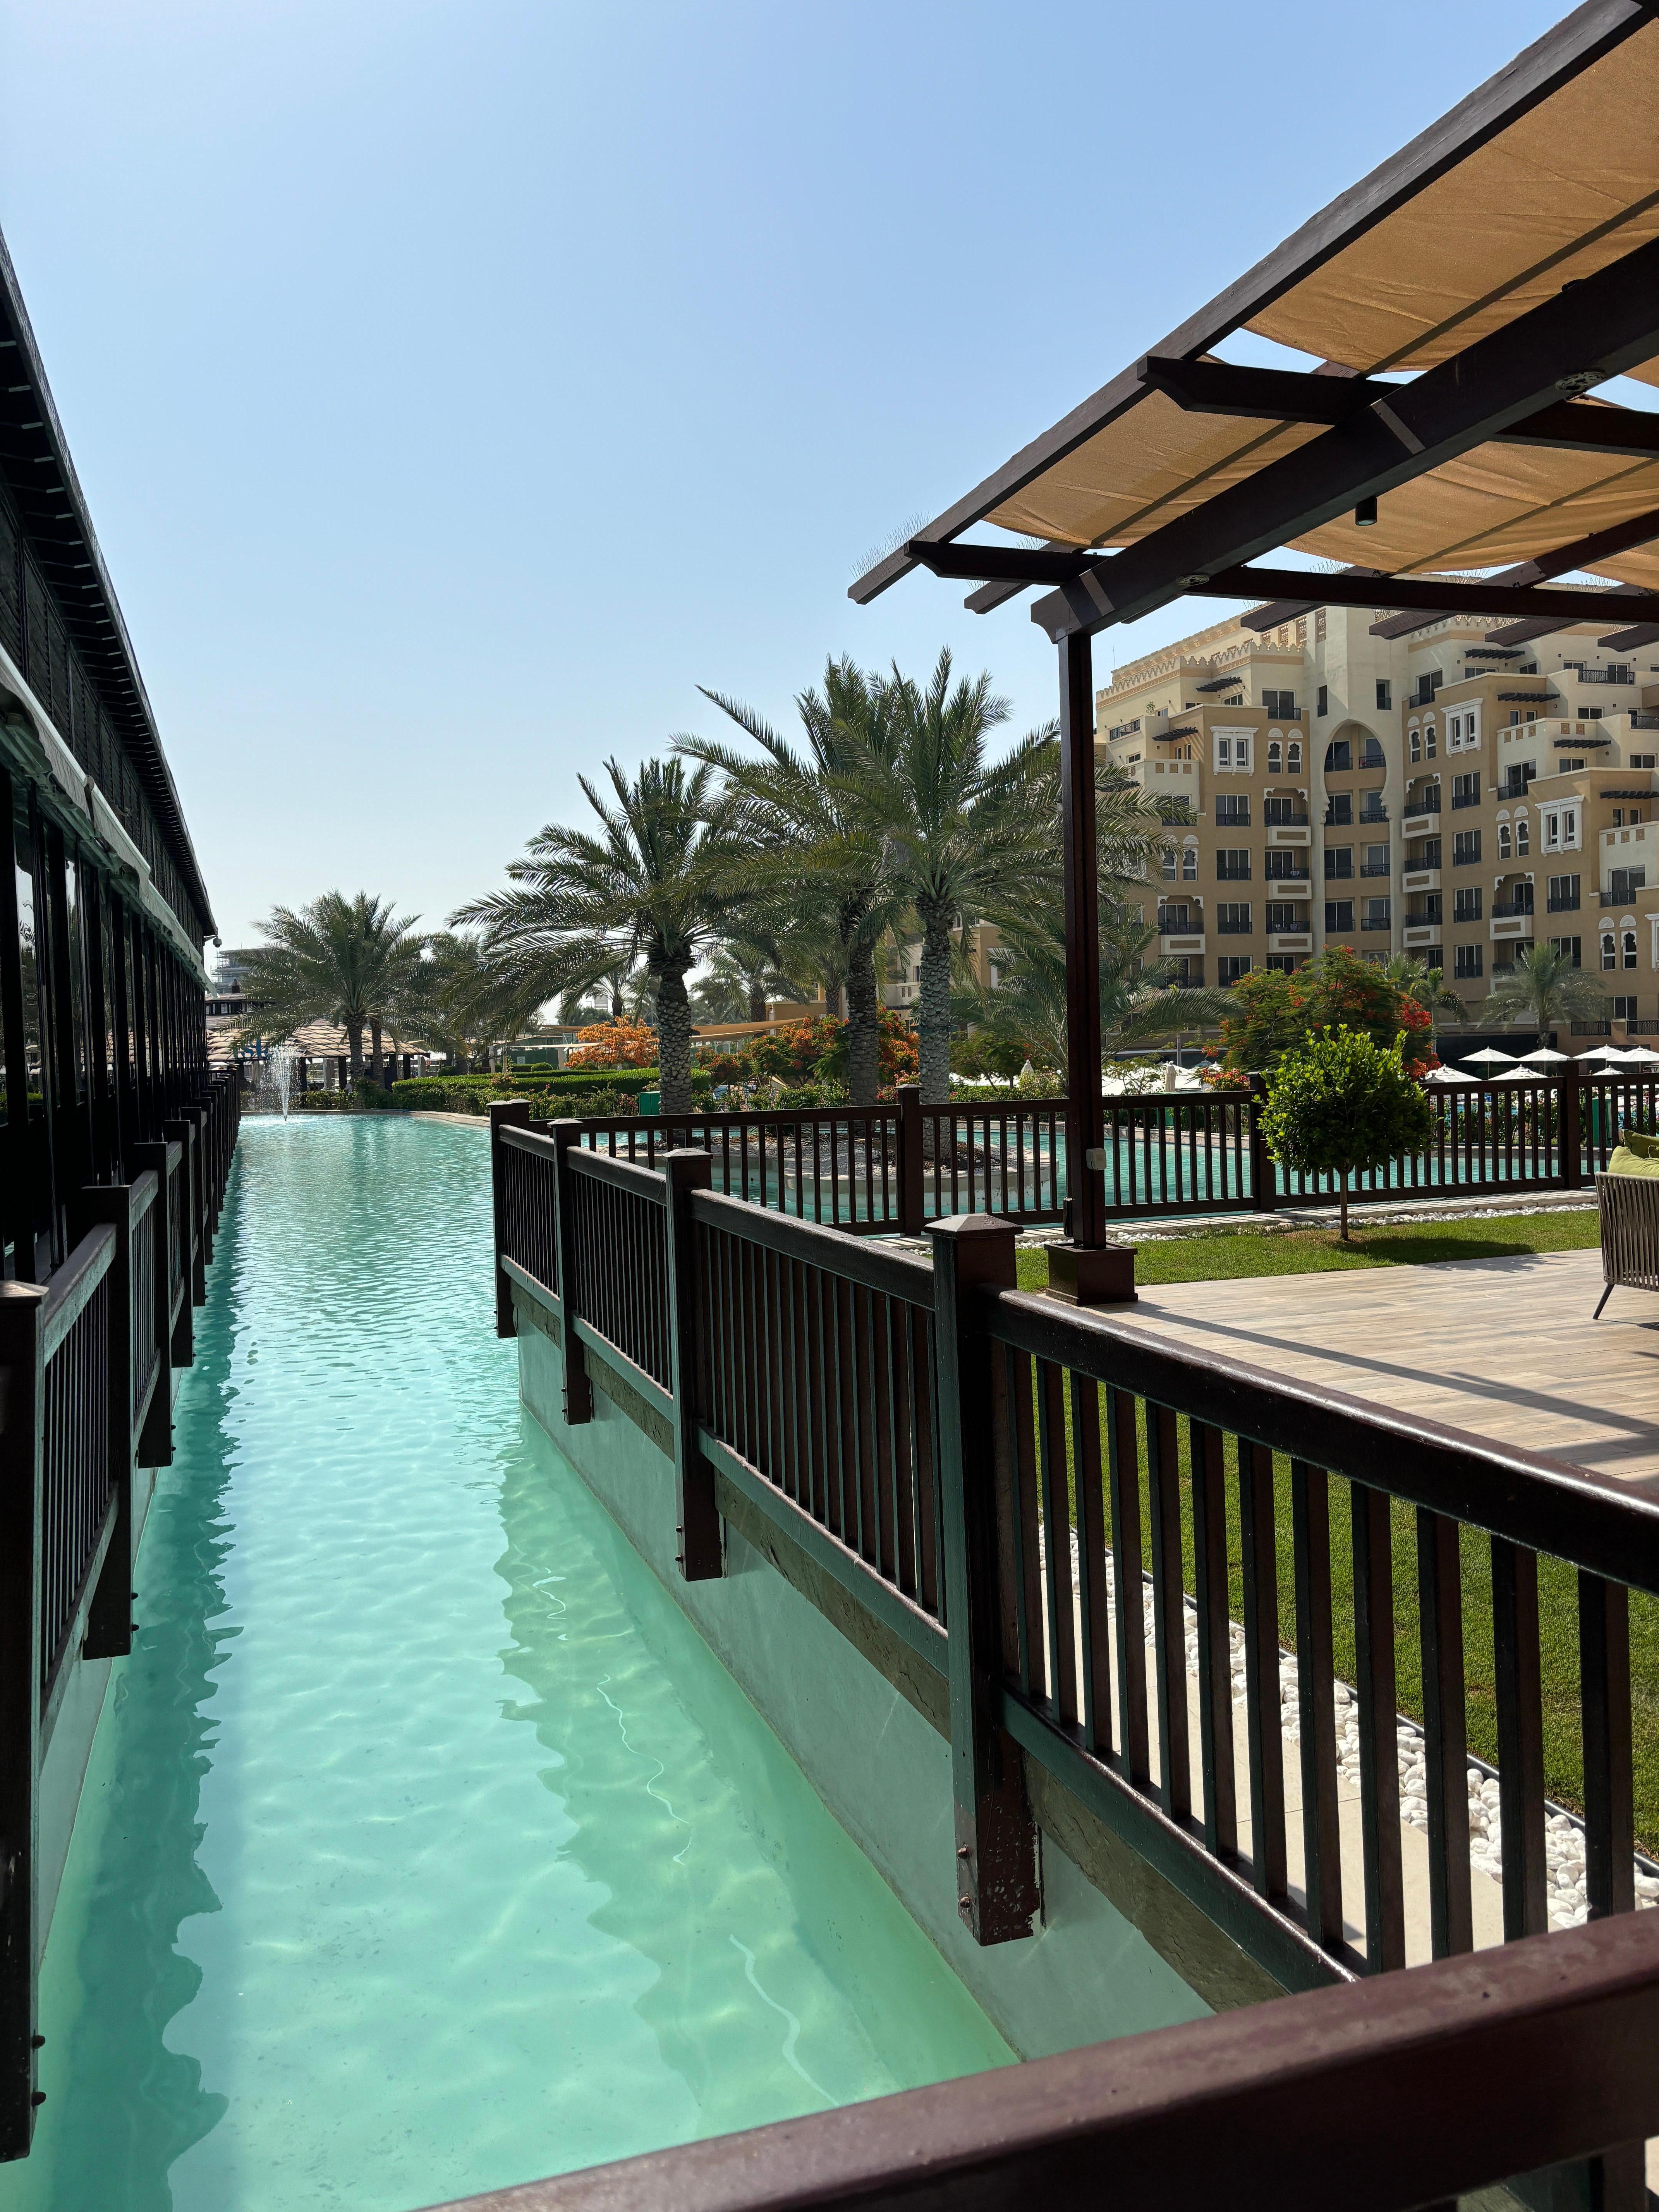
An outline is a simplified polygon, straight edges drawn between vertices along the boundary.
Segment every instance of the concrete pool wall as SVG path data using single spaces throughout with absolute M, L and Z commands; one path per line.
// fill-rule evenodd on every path
M 722 1485 L 726 1567 L 722 1578 L 687 1583 L 676 1570 L 675 1494 L 665 1424 L 621 1376 L 589 1353 L 595 1418 L 574 1428 L 562 1419 L 562 1359 L 557 1320 L 514 1289 L 520 1396 L 781 1739 L 820 1794 L 1018 2052 L 1027 2058 L 1178 2021 L 1280 1993 L 1231 1942 L 1124 1850 L 1077 1802 L 1028 1769 L 1042 1839 L 1044 1905 L 1041 1931 L 1026 1940 L 981 1948 L 962 1924 L 956 1899 L 948 1719 L 943 1677 L 866 1613 L 746 1499 Z

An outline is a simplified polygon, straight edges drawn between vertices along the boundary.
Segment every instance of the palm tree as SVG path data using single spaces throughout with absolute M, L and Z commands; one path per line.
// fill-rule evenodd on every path
M 1595 976 L 1575 965 L 1568 953 L 1545 944 L 1522 950 L 1516 955 L 1511 974 L 1498 985 L 1481 1009 L 1482 1018 L 1496 1024 L 1530 1025 L 1544 1036 L 1577 1022 L 1605 1019 L 1607 1004 Z
M 1055 825 L 1057 754 L 1054 723 L 1033 731 L 1001 760 L 989 758 L 989 738 L 1010 716 L 1010 703 L 993 694 L 988 673 L 953 682 L 949 648 L 943 651 L 925 688 L 895 670 L 880 688 L 890 744 L 884 756 L 861 746 L 842 780 L 857 815 L 882 838 L 890 881 L 914 910 L 921 939 L 917 1005 L 922 1099 L 931 1104 L 948 1101 L 951 975 L 956 936 L 982 919 L 1006 924 L 1037 916 L 1051 902 L 1058 844 Z
M 1112 900 L 1101 902 L 1099 941 L 1100 993 L 1103 1048 L 1106 1054 L 1127 1051 L 1217 1024 L 1228 1011 L 1229 993 L 1223 988 L 1195 989 L 1176 985 L 1173 962 L 1146 961 L 1158 935 L 1156 926 L 1142 923 L 1137 910 Z M 1024 1044 L 1034 1064 L 1065 1070 L 1068 1055 L 1064 926 L 1053 909 L 1033 921 L 1014 922 L 1002 928 L 994 987 L 977 994 L 973 1018 L 992 1036 Z
M 412 934 L 416 917 L 395 915 L 390 902 L 361 892 L 349 898 L 331 890 L 296 911 L 278 906 L 262 927 L 270 942 L 251 953 L 245 972 L 245 987 L 251 1010 L 238 1030 L 241 1037 L 258 1033 L 280 1039 L 311 1020 L 327 1019 L 340 1023 L 347 1031 L 351 1078 L 363 1074 L 363 1032 L 368 1026 L 374 1031 L 374 1074 L 380 1073 L 380 1026 L 406 983 L 407 970 L 417 948 Z
M 734 830 L 745 849 L 743 879 L 752 897 L 801 954 L 817 945 L 816 967 L 830 999 L 844 988 L 847 1002 L 848 1082 L 853 1103 L 874 1103 L 878 1086 L 877 948 L 905 903 L 891 882 L 884 840 L 872 826 L 854 773 L 863 763 L 885 763 L 893 750 L 887 687 L 845 658 L 827 662 L 822 693 L 810 688 L 796 698 L 805 744 L 797 750 L 753 710 L 733 698 L 704 689 L 706 696 L 760 748 L 760 757 L 696 735 L 677 738 L 675 750 L 720 773 L 734 809 Z
M 1381 972 L 1385 980 L 1433 1018 L 1439 1013 L 1449 1013 L 1462 1018 L 1467 1010 L 1461 997 L 1443 983 L 1443 970 L 1428 967 L 1425 962 L 1407 952 L 1396 952 L 1383 965 Z
M 500 963 L 489 958 L 478 937 L 445 931 L 424 938 L 398 996 L 389 1011 L 397 1032 L 443 1051 L 453 1072 L 464 1072 L 482 1056 L 487 1065 L 492 1042 L 518 1035 L 538 1011 L 541 1000 Z
M 599 823 L 599 832 L 555 823 L 545 827 L 507 871 L 515 888 L 473 901 L 451 919 L 483 927 L 485 955 L 538 1003 L 568 993 L 579 994 L 616 970 L 620 958 L 641 966 L 656 1005 L 661 1105 L 671 1113 L 690 1111 L 690 1016 L 685 976 L 738 915 L 742 902 L 727 817 L 706 767 L 689 775 L 679 761 L 647 761 L 631 781 L 614 758 L 605 764 L 613 795 L 609 800 L 585 777 L 580 785 Z

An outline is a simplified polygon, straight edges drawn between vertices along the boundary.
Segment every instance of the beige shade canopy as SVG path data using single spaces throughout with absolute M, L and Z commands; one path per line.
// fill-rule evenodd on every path
M 1244 318 L 1242 326 L 1326 365 L 1374 376 L 1436 367 L 1659 235 L 1659 21 L 1631 13 L 1635 27 L 1486 138 L 1478 134 L 1450 166 L 1436 169 L 1431 141 L 1463 125 L 1460 109 L 1418 142 L 1425 179 L 1369 224 L 1324 218 L 1339 244 L 1322 258 L 1316 240 L 1292 283 Z M 1340 517 L 1290 541 L 1298 550 L 1400 574 L 1452 574 L 1521 563 L 1659 507 L 1659 459 L 1492 441 L 1383 495 L 1374 528 Z M 1018 462 L 1001 473 L 1008 486 L 975 517 L 1066 547 L 1125 548 L 1322 434 L 1319 426 L 1192 412 L 1131 375 L 1101 395 L 1100 425 L 1022 483 Z M 1659 589 L 1659 550 L 1645 546 L 1593 562 L 1595 574 Z M 1502 99 L 1504 76 L 1465 104 Z M 1659 384 L 1659 358 L 1632 373 Z

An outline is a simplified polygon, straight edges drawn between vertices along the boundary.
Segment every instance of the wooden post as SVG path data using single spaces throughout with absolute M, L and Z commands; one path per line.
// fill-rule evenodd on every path
M 133 1374 L 131 1189 L 127 1185 L 94 1185 L 82 1189 L 76 1208 L 77 1239 L 104 1223 L 115 1231 L 116 1249 L 107 1276 L 107 1446 L 115 1512 L 111 1538 L 91 1601 L 82 1656 L 91 1659 L 127 1656 L 131 1650 L 131 1571 L 134 1559 L 132 1379 Z
M 1582 1094 L 1580 1069 L 1575 1065 L 1562 1071 L 1559 1095 L 1559 1176 L 1562 1188 L 1569 1189 L 1581 1188 L 1583 1182 L 1582 1165 Z
M 665 1181 L 667 1201 L 666 1252 L 678 1549 L 676 1557 L 684 1580 L 718 1579 L 723 1573 L 722 1527 L 715 1500 L 714 1473 L 697 1441 L 700 1364 L 698 1357 L 699 1290 L 696 1263 L 696 1232 L 690 1206 L 693 1192 L 710 1187 L 713 1159 L 705 1149 L 687 1146 L 665 1152 L 658 1162 Z
M 896 1095 L 899 1115 L 898 1191 L 901 1234 L 919 1238 L 924 1231 L 924 1179 L 923 1119 L 920 1088 L 916 1084 L 897 1086 Z
M 156 1468 L 172 1464 L 172 1351 L 169 1307 L 170 1292 L 169 1255 L 171 1231 L 167 1143 L 137 1144 L 131 1149 L 136 1170 L 154 1170 L 159 1186 L 154 1206 L 154 1309 L 159 1362 L 155 1387 L 137 1449 L 139 1466 Z
M 36 2106 L 37 1948 L 41 1546 L 44 1417 L 44 1287 L 9 1281 L 0 1283 L 0 1373 L 5 1394 L 4 1419 L 0 1422 L 0 1835 L 4 1857 L 0 1891 L 0 2160 L 24 2157 L 30 2148 Z
M 185 1291 L 171 1346 L 171 1364 L 178 1369 L 193 1364 L 193 1319 L 191 1290 L 191 1232 L 195 1174 L 195 1130 L 191 1121 L 180 1119 L 163 1122 L 163 1139 L 180 1144 L 181 1156 L 173 1189 L 173 1204 L 183 1213 L 180 1230 L 181 1273 Z M 170 1281 L 168 1310 L 170 1316 L 171 1285 Z
M 580 1425 L 593 1419 L 592 1391 L 584 1350 L 574 1331 L 579 1298 L 574 1242 L 570 1150 L 580 1145 L 581 1124 L 577 1119 L 563 1118 L 548 1121 L 547 1134 L 557 1148 L 555 1159 L 556 1235 L 564 1379 L 562 1411 L 568 1425 Z
M 496 1335 L 502 1340 L 516 1334 L 512 1298 L 512 1283 L 501 1267 L 507 1231 L 505 1204 L 506 1164 L 501 1132 L 504 1127 L 527 1127 L 530 1120 L 529 1102 L 521 1100 L 489 1102 L 494 1235 Z
M 937 1425 L 959 1912 L 979 1943 L 987 1945 L 1029 1936 L 1042 1902 L 1035 1835 L 1018 1751 L 1001 1724 L 1002 1661 L 996 1478 L 996 1400 L 1004 1370 L 979 1322 L 975 1302 L 982 1291 L 1016 1284 L 1015 1230 L 1011 1223 L 972 1214 L 933 1223 L 938 1401 Z

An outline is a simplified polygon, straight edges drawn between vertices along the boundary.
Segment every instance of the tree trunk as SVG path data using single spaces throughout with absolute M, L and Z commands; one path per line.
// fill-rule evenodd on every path
M 384 1071 L 383 1036 L 381 1022 L 378 1017 L 370 1017 L 371 1053 L 370 1073 L 376 1085 L 382 1082 Z
M 1345 1170 L 1342 1174 L 1340 1190 L 1340 1241 L 1346 1244 L 1350 1242 L 1348 1222 L 1348 1172 Z
M 847 1058 L 848 1096 L 853 1105 L 867 1106 L 876 1103 L 879 1085 L 878 995 L 872 948 L 860 944 L 851 949 L 847 974 Z
M 952 943 L 950 929 L 939 921 L 924 916 L 917 1006 L 921 1066 L 920 1078 L 921 1103 L 939 1106 L 950 1103 L 949 1054 L 952 1028 L 950 1008 Z
M 659 1110 L 664 1113 L 686 1114 L 691 1110 L 690 1003 L 684 981 L 685 967 L 683 963 L 657 975 L 656 1005 L 659 1045 Z
M 349 1079 L 355 1084 L 362 1075 L 364 1064 L 362 1049 L 363 1024 L 361 1018 L 354 1019 L 348 1018 L 345 1024 L 348 1036 Z
M 748 988 L 748 1019 L 753 1023 L 762 1023 L 767 1019 L 767 1000 L 763 980 L 751 977 Z

